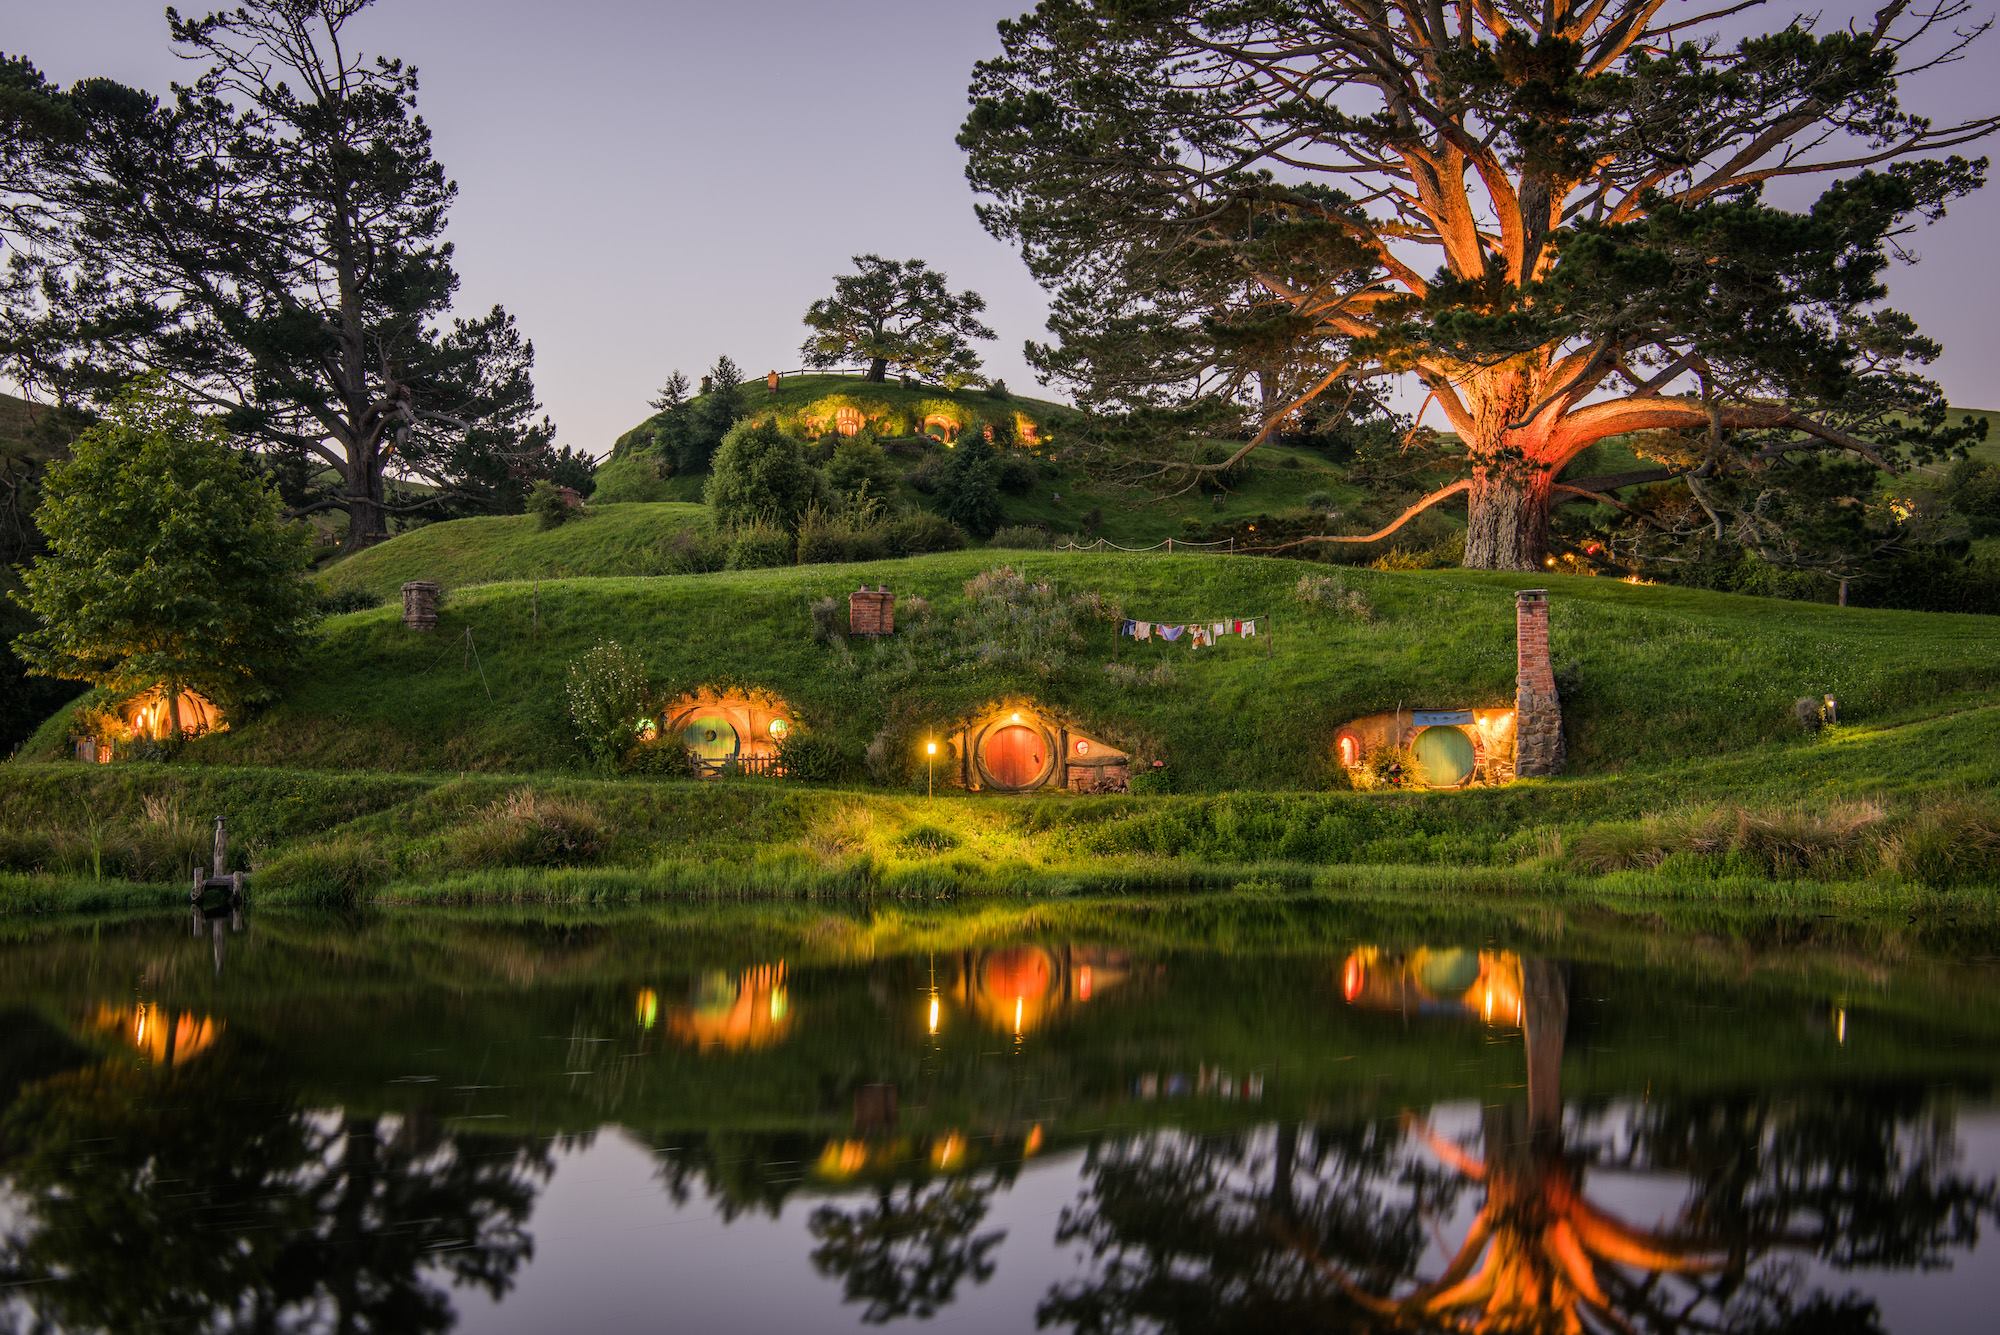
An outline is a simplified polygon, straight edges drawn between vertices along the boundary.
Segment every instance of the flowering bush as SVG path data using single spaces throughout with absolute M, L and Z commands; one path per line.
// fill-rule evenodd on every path
M 593 761 L 605 766 L 616 765 L 634 744 L 636 723 L 644 713 L 651 689 L 645 664 L 638 655 L 614 641 L 604 639 L 569 666 L 565 694 L 568 715 L 576 738 Z

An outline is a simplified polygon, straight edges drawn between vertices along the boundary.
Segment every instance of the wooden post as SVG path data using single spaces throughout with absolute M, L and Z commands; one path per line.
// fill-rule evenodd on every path
M 228 848 L 227 835 L 224 818 L 219 814 L 214 821 L 213 848 L 213 876 L 219 880 L 227 875 L 227 854 Z

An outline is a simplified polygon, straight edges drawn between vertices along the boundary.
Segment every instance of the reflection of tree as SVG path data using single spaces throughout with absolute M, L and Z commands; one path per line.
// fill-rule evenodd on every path
M 454 1324 L 449 1299 L 438 1282 L 504 1294 L 533 1247 L 522 1226 L 552 1163 L 537 1142 L 461 1142 L 426 1118 L 354 1117 L 309 1112 L 257 1095 L 277 1078 L 205 1062 L 154 1076 L 107 1063 L 29 1085 L 0 1122 L 0 1172 L 27 1205 L 0 1241 L 0 1285 L 17 1284 L 14 1312 L 66 1330 L 199 1329 L 221 1331 L 442 1331 Z
M 1041 1325 L 1070 1324 L 1087 1333 L 1158 1327 L 1174 1331 L 1343 1328 L 1364 1315 L 1344 1286 L 1306 1257 L 1338 1255 L 1351 1274 L 1384 1286 L 1410 1273 L 1424 1247 L 1418 1203 L 1445 1204 L 1455 1187 L 1419 1165 L 1397 1160 L 1401 1137 L 1376 1123 L 1339 1131 L 1287 1125 L 1266 1134 L 1218 1136 L 1161 1135 L 1100 1144 L 1088 1154 L 1086 1195 L 1062 1213 L 1056 1240 L 1085 1246 L 1093 1258 L 1092 1273 L 1053 1288 L 1037 1310 Z
M 1052 1288 L 1038 1310 L 1042 1322 L 1087 1332 L 1321 1328 L 1363 1331 L 1742 1333 L 1746 1335 L 1875 1335 L 1881 1321 L 1867 1296 L 1816 1291 L 1803 1282 L 1802 1254 L 1839 1267 L 1926 1268 L 1963 1258 L 2000 1213 L 2000 1187 L 1962 1171 L 1949 1114 L 1931 1091 L 1821 1091 L 1736 1097 L 1659 1096 L 1590 1113 L 1562 1104 L 1561 1078 L 1568 1021 L 1568 978 L 1557 965 L 1528 960 L 1522 989 L 1527 1095 L 1484 1109 L 1472 1144 L 1453 1144 L 1412 1116 L 1405 1135 L 1373 1123 L 1346 1133 L 1289 1128 L 1229 1138 L 1167 1134 L 1104 1144 L 1091 1151 L 1084 1197 L 1064 1212 L 1057 1241 L 1082 1245 L 1093 1259 L 1088 1274 Z M 1652 1227 L 1627 1219 L 1605 1199 L 1611 1175 L 1676 1181 L 1687 1192 L 1670 1220 Z M 1438 1273 L 1418 1278 L 1426 1231 L 1466 1191 L 1477 1193 Z
M 959 1284 L 967 1278 L 982 1285 L 994 1274 L 993 1254 L 1005 1236 L 1004 1229 L 978 1233 L 999 1180 L 984 1174 L 977 1180 L 964 1176 L 935 1182 L 881 1186 L 868 1203 L 854 1208 L 840 1201 L 815 1208 L 809 1226 L 819 1244 L 812 1253 L 813 1264 L 824 1275 L 842 1277 L 846 1301 L 868 1303 L 863 1318 L 874 1325 L 909 1316 L 929 1318 L 954 1301 Z

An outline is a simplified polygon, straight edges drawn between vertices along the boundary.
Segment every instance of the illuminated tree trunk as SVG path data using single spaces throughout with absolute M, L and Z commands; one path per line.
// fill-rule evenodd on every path
M 887 362 L 885 358 L 877 357 L 872 360 L 865 378 L 868 382 L 881 383 L 886 380 L 886 374 Z
M 168 683 L 165 689 L 170 725 L 169 739 L 179 739 L 184 732 L 180 707 L 180 691 L 176 683 Z
M 1529 570 L 1541 568 L 1547 553 L 1553 476 L 1548 469 L 1526 462 L 1475 464 L 1468 494 L 1466 542 L 1463 565 L 1466 569 Z

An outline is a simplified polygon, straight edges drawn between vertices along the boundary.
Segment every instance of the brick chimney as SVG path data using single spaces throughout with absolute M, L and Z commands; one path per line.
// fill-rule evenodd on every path
M 894 611 L 896 596 L 882 585 L 871 591 L 864 585 L 850 596 L 850 634 L 857 636 L 887 636 L 894 633 Z
M 1516 776 L 1545 777 L 1559 773 L 1565 762 L 1561 709 L 1549 652 L 1547 591 L 1538 589 L 1517 592 Z
M 404 624 L 414 630 L 429 632 L 435 629 L 438 621 L 438 610 L 442 589 L 437 582 L 419 580 L 407 582 L 402 586 Z

